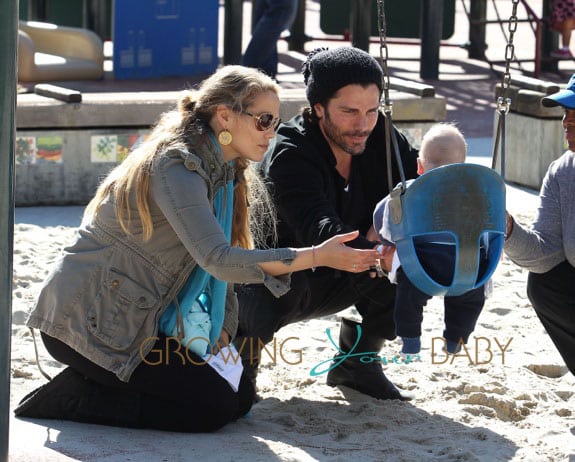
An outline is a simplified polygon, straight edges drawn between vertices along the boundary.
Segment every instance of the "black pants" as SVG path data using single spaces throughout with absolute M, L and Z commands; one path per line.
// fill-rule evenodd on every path
M 474 329 L 485 302 L 485 290 L 482 286 L 458 296 L 444 296 L 444 318 L 445 328 L 443 332 L 443 337 L 456 343 L 462 338 L 465 343 Z M 397 327 L 397 334 L 402 337 L 421 337 L 421 324 L 423 320 L 423 308 L 432 296 L 425 293 L 412 284 L 400 266 L 397 272 L 397 280 L 398 284 L 396 298 L 395 319 Z
M 122 382 L 111 372 L 93 363 L 59 340 L 42 333 L 42 338 L 48 352 L 58 361 L 69 366 L 86 377 L 106 387 L 108 391 L 119 390 L 131 390 L 141 394 L 141 407 L 140 411 L 141 427 L 165 430 L 189 432 L 206 432 L 213 431 L 246 414 L 251 407 L 255 394 L 252 382 L 243 373 L 239 388 L 236 394 L 228 383 L 208 365 L 203 364 L 202 359 L 192 353 L 187 354 L 182 346 L 178 352 L 175 338 L 166 342 L 166 337 L 160 337 L 147 357 L 135 370 L 128 382 Z
M 292 323 L 336 313 L 354 305 L 362 317 L 362 327 L 366 335 L 383 339 L 392 339 L 396 336 L 393 315 L 395 288 L 386 278 L 370 278 L 368 273 L 352 274 L 325 268 L 321 268 L 314 272 L 308 270 L 292 273 L 291 290 L 278 299 L 272 295 L 266 287 L 260 284 L 248 285 L 235 285 L 239 301 L 239 321 L 238 342 L 247 337 L 265 343 L 269 342 L 280 328 Z
M 565 362 L 571 373 L 575 375 L 575 268 L 565 261 L 544 274 L 528 273 L 527 294 L 540 320 Z

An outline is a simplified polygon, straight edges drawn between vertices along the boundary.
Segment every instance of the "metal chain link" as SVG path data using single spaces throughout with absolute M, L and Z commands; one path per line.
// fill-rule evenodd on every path
M 386 39 L 386 21 L 384 9 L 384 0 L 377 0 L 378 14 L 378 21 L 380 44 L 380 56 L 383 75 L 382 79 L 383 91 L 383 101 L 380 102 L 384 116 L 385 130 L 385 138 L 387 173 L 388 186 L 390 193 L 393 189 L 392 160 L 392 156 L 395 155 L 395 157 L 401 181 L 401 193 L 403 194 L 406 189 L 406 182 L 402 159 L 399 150 L 396 132 L 393 128 L 392 115 L 392 104 L 389 97 L 390 83 L 390 77 L 388 69 L 388 51 Z
M 496 168 L 498 161 L 498 156 L 499 146 L 501 143 L 500 173 L 502 178 L 505 178 L 505 157 L 506 135 L 506 125 L 505 123 L 506 115 L 509 111 L 511 104 L 511 100 L 508 96 L 511 81 L 510 68 L 511 61 L 514 56 L 514 43 L 513 45 L 514 34 L 517 29 L 518 20 L 517 15 L 517 8 L 520 0 L 512 0 L 513 5 L 508 27 L 509 35 L 505 51 L 505 58 L 506 64 L 501 87 L 502 89 L 501 96 L 497 100 L 496 110 L 499 116 L 493 150 L 492 163 L 492 168 Z
M 391 113 L 392 109 L 392 104 L 390 101 L 389 93 L 390 85 L 390 78 L 388 68 L 388 54 L 386 26 L 386 21 L 384 7 L 384 0 L 377 0 L 378 20 L 378 24 L 380 44 L 380 56 L 383 73 L 383 93 L 384 99 L 382 105 L 383 113 Z
M 511 15 L 509 19 L 508 27 L 509 35 L 507 44 L 505 50 L 505 69 L 502 81 L 502 96 L 498 98 L 497 107 L 498 112 L 503 113 L 503 112 L 508 113 L 511 101 L 507 96 L 511 81 L 510 67 L 514 54 L 515 47 L 513 41 L 515 32 L 516 32 L 518 23 L 517 10 L 520 0 L 512 0 L 513 7 Z

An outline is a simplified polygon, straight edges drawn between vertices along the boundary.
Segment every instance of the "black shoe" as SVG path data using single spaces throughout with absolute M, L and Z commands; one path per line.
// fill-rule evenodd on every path
M 258 366 L 255 362 L 248 359 L 242 358 L 242 365 L 243 363 L 244 372 L 253 385 L 254 391 L 254 395 L 253 404 L 257 403 L 262 400 L 262 397 L 258 394 L 257 389 L 256 381 L 257 381 L 258 370 Z
M 24 417 L 50 419 L 56 419 L 63 418 L 61 406 L 67 409 L 72 409 L 76 403 L 76 399 L 73 392 L 71 395 L 68 391 L 77 388 L 83 384 L 84 378 L 71 368 L 67 367 L 47 383 L 32 391 L 24 397 L 14 411 L 15 416 L 20 417 Z
M 385 375 L 380 365 L 376 362 L 365 364 L 353 359 L 347 359 L 336 367 L 328 372 L 326 384 L 330 386 L 346 386 L 375 398 L 384 400 L 391 399 L 395 399 L 404 401 L 414 399 L 413 395 L 399 390 Z
M 348 387 L 378 399 L 386 400 L 387 399 L 410 400 L 414 398 L 412 394 L 401 391 L 385 376 L 377 355 L 383 344 L 383 339 L 368 335 L 361 331 L 361 338 L 356 342 L 359 330 L 359 324 L 347 319 L 342 319 L 339 342 L 341 351 L 348 352 L 355 346 L 351 356 L 329 371 L 327 377 L 327 385 L 334 387 L 340 385 Z M 361 362 L 361 357 L 374 357 L 372 362 Z M 360 355 L 363 351 L 366 355 Z
M 262 398 L 257 392 L 257 379 L 259 363 L 259 354 L 251 357 L 250 348 L 246 347 L 247 338 L 238 334 L 234 340 L 234 344 L 236 348 L 240 353 L 244 373 L 251 382 L 254 390 L 254 397 L 253 402 L 254 404 L 262 400 Z
M 79 422 L 134 428 L 141 428 L 140 411 L 140 393 L 103 386 L 83 376 L 69 367 L 68 367 L 50 381 L 24 397 L 14 412 L 16 417 L 69 420 Z

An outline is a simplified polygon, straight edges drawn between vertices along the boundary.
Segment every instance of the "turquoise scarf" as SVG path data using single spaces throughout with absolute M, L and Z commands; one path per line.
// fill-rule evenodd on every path
M 198 338 L 198 340 L 188 344 L 201 345 L 198 337 L 202 337 L 195 325 L 186 324 L 187 315 L 195 303 L 196 310 L 198 305 L 208 314 L 211 321 L 211 325 L 208 344 L 205 352 L 201 353 L 189 348 L 201 355 L 210 352 L 210 347 L 215 345 L 222 330 L 225 313 L 227 282 L 216 279 L 197 264 L 181 291 L 176 295 L 181 312 L 172 300 L 159 320 L 159 331 L 165 335 L 179 337 L 186 346 L 191 339 Z M 218 190 L 214 199 L 214 206 L 215 214 L 229 243 L 231 239 L 232 218 L 233 210 L 233 180 L 229 180 L 227 184 Z

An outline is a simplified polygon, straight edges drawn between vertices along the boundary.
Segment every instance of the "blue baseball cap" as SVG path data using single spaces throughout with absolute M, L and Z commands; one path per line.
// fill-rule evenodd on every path
M 547 96 L 542 99 L 542 105 L 546 107 L 562 106 L 568 109 L 575 109 L 575 74 L 573 74 L 570 79 L 568 83 L 566 88 L 555 93 Z

